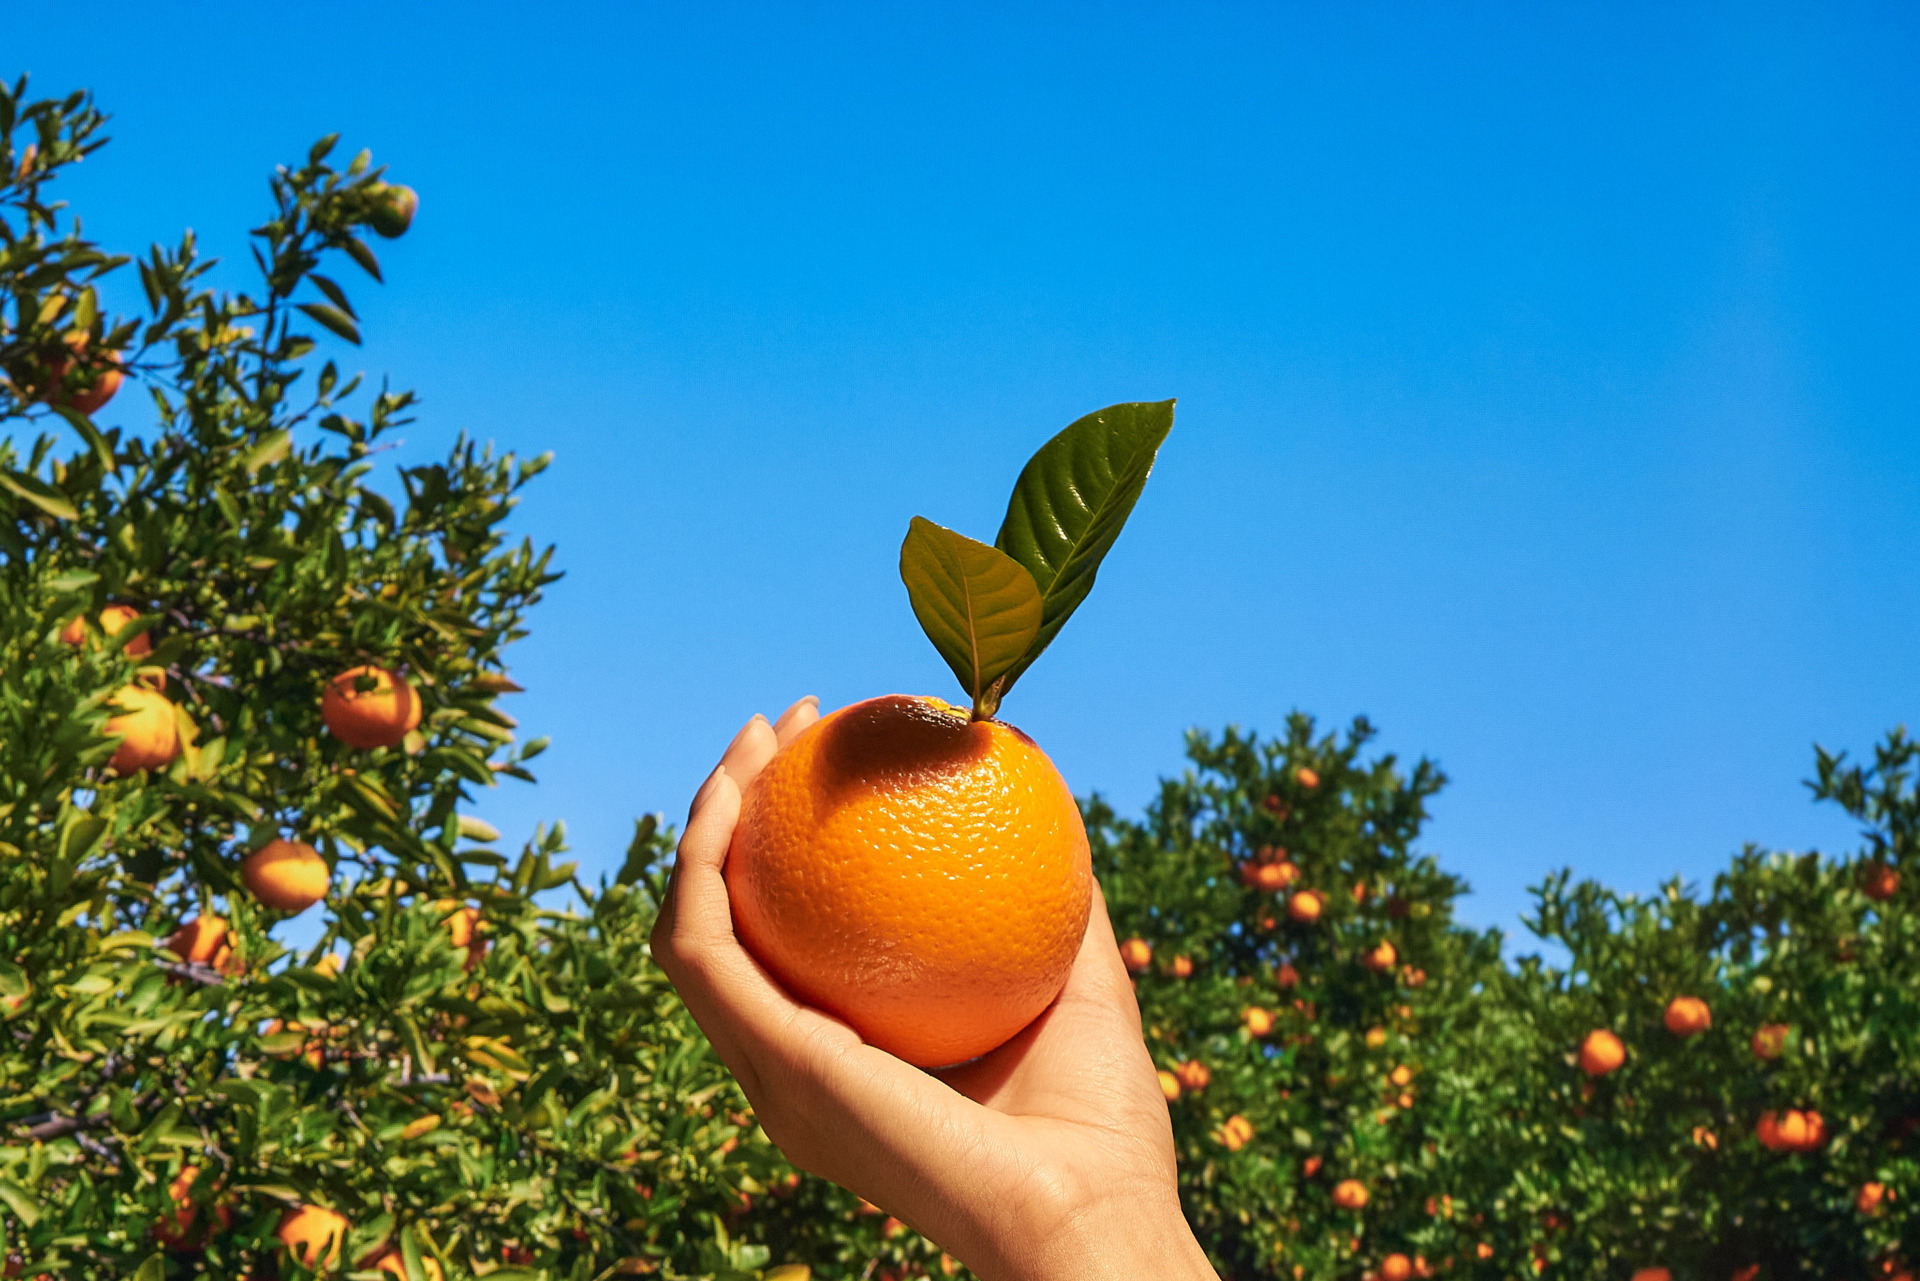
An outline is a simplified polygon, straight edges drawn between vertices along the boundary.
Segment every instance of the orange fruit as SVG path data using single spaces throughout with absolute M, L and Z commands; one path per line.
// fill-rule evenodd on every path
M 1302 1167 L 1303 1177 L 1311 1179 L 1316 1176 L 1323 1164 L 1323 1158 L 1317 1155 L 1304 1159 Z
M 482 915 L 477 908 L 461 905 L 457 901 L 449 899 L 436 902 L 436 908 L 446 914 L 444 922 L 454 948 L 465 948 L 468 954 L 462 968 L 470 971 L 478 966 L 484 957 L 488 947 L 487 941 L 478 936 Z
M 402 1252 L 398 1248 L 390 1247 L 371 1260 L 363 1263 L 362 1268 L 375 1269 L 404 1280 L 407 1275 Z M 443 1271 L 437 1260 L 423 1252 L 420 1260 L 422 1271 L 429 1281 L 443 1281 Z
M 61 355 L 48 362 L 45 392 L 41 398 L 57 408 L 68 408 L 89 416 L 105 406 L 117 392 L 123 380 L 122 357 L 118 350 L 106 349 L 97 355 L 81 357 L 85 367 L 75 379 L 72 388 L 67 385 L 69 371 L 73 365 L 73 359 Z M 87 333 L 69 332 L 62 340 L 76 356 L 85 352 L 89 339 Z
M 1025 734 L 997 720 L 975 721 L 942 700 L 891 695 L 855 704 L 820 719 L 783 747 L 748 786 L 725 866 L 737 935 L 793 995 L 846 1021 L 868 1042 L 920 1067 L 974 1059 L 1007 1041 L 1049 1006 L 1061 989 L 1086 932 L 1092 889 L 1089 847 L 1077 804 L 1052 762 Z
M 1174 977 L 1183 979 L 1191 976 L 1194 968 L 1193 963 L 1190 958 L 1184 955 L 1176 955 L 1171 963 L 1170 970 Z
M 1367 1030 L 1364 1037 L 1364 1043 L 1369 1048 L 1379 1048 L 1385 1044 L 1388 1036 L 1385 1027 L 1375 1026 Z
M 284 1212 L 274 1234 L 303 1266 L 316 1271 L 331 1270 L 338 1266 L 342 1244 L 348 1232 L 347 1219 L 332 1210 L 312 1205 L 299 1205 Z
M 1691 1133 L 1693 1142 L 1698 1146 L 1711 1150 L 1717 1149 L 1717 1137 L 1712 1130 L 1704 1126 L 1694 1126 Z
M 1888 1190 L 1883 1182 L 1866 1182 L 1860 1189 L 1856 1196 L 1855 1202 L 1856 1210 L 1863 1215 L 1874 1215 L 1879 1213 L 1885 1200 L 1889 1199 Z
M 228 923 L 221 917 L 209 914 L 187 921 L 163 944 L 167 949 L 189 963 L 214 964 L 230 950 L 227 943 Z
M 1672 1274 L 1668 1268 L 1660 1266 L 1653 1266 L 1639 1269 L 1632 1275 L 1632 1281 L 1672 1281 Z
M 102 609 L 98 621 L 99 630 L 108 637 L 116 635 L 131 621 L 139 616 L 139 610 L 123 604 L 109 604 Z M 84 642 L 89 631 L 85 616 L 74 618 L 62 631 L 59 638 L 65 643 L 78 646 Z M 128 641 L 122 652 L 129 658 L 139 658 L 151 652 L 152 646 L 149 633 L 143 633 Z
M 1175 1066 L 1174 1073 L 1183 1088 L 1193 1091 L 1204 1089 L 1210 1083 L 1210 1069 L 1201 1061 L 1193 1060 L 1179 1063 Z
M 1320 782 L 1318 774 L 1312 768 L 1303 766 L 1296 770 L 1296 779 L 1302 787 L 1310 790 L 1316 788 Z
M 1489 1243 L 1481 1242 L 1476 1244 L 1475 1251 L 1476 1257 L 1482 1260 L 1491 1259 L 1494 1254 L 1494 1249 Z
M 1757 1140 L 1766 1148 L 1777 1151 L 1786 1149 L 1786 1145 L 1781 1136 L 1778 1125 L 1779 1115 L 1775 1110 L 1767 1110 L 1762 1113 L 1756 1124 L 1755 1132 Z
M 1397 951 L 1390 941 L 1383 940 L 1362 954 L 1362 962 L 1365 967 L 1376 972 L 1383 972 L 1391 970 L 1397 961 Z
M 1755 1032 L 1751 1041 L 1751 1048 L 1754 1055 L 1763 1060 L 1775 1060 L 1784 1052 L 1790 1033 L 1790 1026 L 1781 1024 L 1768 1024 L 1762 1026 Z
M 421 721 L 421 702 L 410 683 L 393 671 L 365 664 L 342 673 L 328 683 L 322 695 L 322 717 L 329 732 L 350 746 L 364 750 L 399 745 Z
M 1405 1065 L 1398 1065 L 1388 1075 L 1389 1082 L 1393 1085 L 1399 1087 L 1405 1087 L 1411 1083 L 1413 1074 L 1410 1068 Z
M 1289 860 L 1259 865 L 1253 873 L 1254 884 L 1262 890 L 1275 891 L 1284 889 L 1298 878 L 1299 868 Z
M 1592 1077 L 1602 1076 L 1615 1070 L 1624 1063 L 1626 1055 L 1625 1048 L 1619 1037 L 1610 1031 L 1603 1029 L 1598 1029 L 1589 1033 L 1579 1052 L 1579 1064 L 1582 1070 Z
M 1898 871 L 1885 863 L 1876 861 L 1867 865 L 1863 870 L 1862 881 L 1862 891 L 1874 902 L 1883 902 L 1892 898 L 1898 891 L 1901 882 Z
M 1353 1179 L 1345 1179 L 1336 1184 L 1332 1196 L 1334 1203 L 1341 1208 L 1356 1211 L 1365 1207 L 1369 1199 L 1369 1194 L 1366 1188 L 1360 1181 Z
M 1809 1109 L 1803 1112 L 1804 1134 L 1796 1150 L 1807 1151 L 1815 1149 L 1823 1145 L 1827 1136 L 1827 1130 L 1823 1117 L 1816 1111 Z
M 1756 1281 L 1761 1271 L 1761 1266 L 1757 1264 L 1749 1264 L 1735 1270 L 1729 1277 L 1729 1281 Z
M 1237 1151 L 1254 1137 L 1254 1128 L 1244 1116 L 1235 1114 L 1225 1121 L 1216 1136 L 1218 1140 L 1231 1151 Z
M 303 842 L 275 838 L 245 857 L 241 865 L 241 879 L 248 891 L 265 906 L 283 912 L 300 913 L 325 898 L 332 870 L 314 847 Z
M 1139 937 L 1132 937 L 1120 944 L 1120 952 L 1123 963 L 1130 972 L 1143 973 L 1150 967 L 1152 958 L 1152 947 Z
M 1280 987 L 1291 987 L 1297 985 L 1299 981 L 1298 972 L 1291 962 L 1281 963 L 1276 973 L 1276 981 Z
M 1288 914 L 1296 922 L 1309 923 L 1318 919 L 1323 909 L 1323 903 L 1320 895 L 1313 890 L 1295 892 L 1288 900 Z
M 106 722 L 104 733 L 122 739 L 108 763 L 116 774 L 127 776 L 144 769 L 156 769 L 170 764 L 179 752 L 179 738 L 174 707 L 164 696 L 142 685 L 135 684 L 124 687 L 114 694 L 109 705 L 121 711 Z
M 1686 1037 L 1694 1035 L 1711 1027 L 1711 1012 L 1705 1001 L 1699 998 L 1690 996 L 1679 996 L 1669 1002 L 1664 1014 L 1664 1023 L 1667 1029 L 1675 1035 Z
M 1181 1091 L 1181 1085 L 1179 1079 L 1173 1072 L 1166 1070 L 1159 1070 L 1157 1075 L 1167 1101 L 1172 1102 L 1179 1098 Z
M 376 182 L 368 186 L 368 223 L 382 238 L 397 238 L 407 231 L 418 208 L 418 194 L 411 188 L 405 185 Z
M 1266 1037 L 1273 1029 L 1273 1017 L 1267 1010 L 1257 1007 L 1250 1007 L 1243 1011 L 1242 1020 L 1251 1036 L 1255 1038 Z
M 1409 1281 L 1413 1274 L 1413 1266 L 1411 1260 L 1404 1253 L 1392 1253 L 1382 1260 L 1378 1274 L 1381 1281 Z

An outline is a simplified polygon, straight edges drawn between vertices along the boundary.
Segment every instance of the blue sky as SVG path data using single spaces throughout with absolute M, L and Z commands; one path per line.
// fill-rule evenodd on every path
M 424 395 L 404 459 L 442 452 L 457 431 L 558 459 L 516 518 L 566 568 L 514 663 L 526 731 L 554 736 L 539 786 L 489 794 L 480 810 L 512 832 L 563 817 L 589 870 L 615 867 L 636 813 L 679 812 L 737 723 L 811 691 L 832 705 L 893 690 L 951 694 L 951 678 L 912 620 L 894 563 L 913 514 L 990 538 L 1026 455 L 1077 415 L 1117 400 L 1181 398 L 1176 431 L 1093 596 L 1002 711 L 1046 746 L 1073 786 L 1137 811 L 1180 758 L 1188 726 L 1275 729 L 1296 706 L 1334 726 L 1364 712 L 1393 752 L 1436 757 L 1451 776 L 1425 845 L 1475 885 L 1464 916 L 1513 928 L 1531 882 L 1564 865 L 1630 890 L 1710 875 L 1743 843 L 1845 849 L 1851 825 L 1807 802 L 1812 743 L 1861 751 L 1920 704 L 1920 388 L 1920 15 L 1903 6 L 333 5 L 322 8 L 31 3 L 10 21 L 6 63 L 46 92 L 95 89 L 117 138 L 69 186 L 92 235 L 129 250 L 191 226 L 238 270 L 271 166 L 335 129 L 422 192 L 414 232 L 383 251 L 389 285 L 356 289 L 368 344 L 352 360 Z

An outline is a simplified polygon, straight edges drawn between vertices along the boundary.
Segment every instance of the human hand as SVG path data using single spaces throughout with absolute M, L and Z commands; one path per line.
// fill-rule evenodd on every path
M 815 699 L 802 699 L 772 725 L 757 715 L 739 732 L 694 798 L 667 895 L 652 936 L 653 954 L 750 1100 L 762 1127 L 794 1164 L 847 1188 L 915 1227 L 986 1281 L 1046 1281 L 1096 1277 L 1215 1278 L 1179 1207 L 1171 1127 L 1162 1090 L 1140 1034 L 1138 1011 L 1098 887 L 1080 953 L 1056 1002 L 1009 1044 L 958 1068 L 926 1072 L 862 1042 L 851 1027 L 788 996 L 736 939 L 723 867 L 745 789 L 778 749 L 820 718 Z

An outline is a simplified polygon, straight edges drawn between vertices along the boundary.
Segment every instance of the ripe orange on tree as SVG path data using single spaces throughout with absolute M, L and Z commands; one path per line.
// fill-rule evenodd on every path
M 1579 1066 L 1589 1077 L 1599 1077 L 1617 1069 L 1625 1062 L 1626 1054 L 1624 1045 L 1616 1034 L 1606 1029 L 1596 1029 L 1587 1036 L 1579 1050 Z
M 115 636 L 130 622 L 139 616 L 139 611 L 131 606 L 116 603 L 105 606 L 98 617 L 98 630 L 107 637 Z M 83 614 L 71 621 L 61 632 L 61 640 L 70 645 L 80 645 L 86 640 L 89 628 Z M 122 651 L 128 658 L 138 658 L 149 654 L 152 648 L 150 636 L 145 632 L 128 640 Z
M 1856 1211 L 1864 1215 L 1877 1215 L 1881 1210 L 1885 1202 L 1891 1199 L 1891 1194 L 1884 1183 L 1871 1181 L 1862 1185 L 1855 1198 Z
M 1670 1269 L 1662 1266 L 1652 1266 L 1638 1269 L 1633 1274 L 1632 1281 L 1672 1281 L 1672 1275 Z
M 1757 1029 L 1751 1040 L 1751 1049 L 1753 1054 L 1760 1059 L 1769 1061 L 1779 1058 L 1786 1048 L 1791 1029 L 1787 1024 L 1766 1024 Z
M 1383 940 L 1362 954 L 1362 962 L 1365 967 L 1376 972 L 1391 971 L 1397 960 L 1397 952 L 1391 941 Z
M 1205 1063 L 1198 1060 L 1189 1060 L 1176 1064 L 1173 1071 L 1181 1086 L 1187 1090 L 1196 1091 L 1203 1089 L 1209 1084 L 1211 1077 L 1210 1070 Z
M 1370 1199 L 1368 1190 L 1359 1180 L 1349 1178 L 1337 1183 L 1332 1194 L 1333 1202 L 1341 1208 L 1356 1211 L 1364 1208 Z
M 1691 1036 L 1711 1028 L 1711 1012 L 1705 1001 L 1694 996 L 1679 996 L 1670 1001 L 1664 1013 L 1664 1026 L 1673 1034 L 1684 1037 Z
M 335 1211 L 315 1205 L 297 1205 L 283 1212 L 274 1234 L 301 1265 L 315 1271 L 332 1270 L 338 1266 L 344 1241 L 349 1230 L 348 1221 Z
M 333 735 L 350 746 L 364 750 L 397 746 L 419 725 L 422 713 L 420 699 L 412 686 L 403 676 L 383 667 L 364 665 L 344 671 L 327 683 L 322 696 L 322 720 Z
M 725 867 L 737 936 L 789 993 L 846 1021 L 869 1043 L 923 1067 L 957 1063 L 998 1048 L 1051 1004 L 1064 983 L 1086 931 L 1092 893 L 1091 857 L 1077 802 L 1046 754 L 1026 734 L 996 718 L 1003 698 L 1089 592 L 1096 569 L 1134 504 L 1172 423 L 1173 403 L 1115 405 L 1076 421 L 1041 448 L 1021 472 L 995 545 L 988 546 L 916 516 L 900 549 L 900 572 L 917 620 L 970 696 L 970 709 L 934 698 L 887 695 L 857 703 L 819 719 L 782 748 L 747 787 Z M 1129 940 L 1122 955 L 1137 973 L 1152 956 Z
M 1120 944 L 1120 952 L 1123 963 L 1131 973 L 1143 973 L 1150 967 L 1152 959 L 1152 946 L 1136 936 Z
M 1304 890 L 1295 893 L 1289 898 L 1288 907 L 1289 916 L 1296 922 L 1309 923 L 1317 920 L 1321 914 L 1324 906 L 1322 897 L 1317 891 Z
M 90 416 L 105 406 L 119 390 L 124 378 L 121 354 L 112 348 L 90 352 L 91 334 L 76 329 L 64 335 L 62 341 L 70 353 L 56 356 L 45 362 L 45 379 L 34 378 L 38 398 L 55 407 L 68 409 Z
M 241 865 L 241 878 L 248 891 L 265 906 L 281 912 L 300 913 L 324 899 L 330 882 L 331 870 L 325 860 L 311 844 L 276 837 L 245 857 Z
M 1884 862 L 1874 861 L 1863 867 L 1861 879 L 1862 892 L 1870 899 L 1876 902 L 1883 902 L 1892 898 L 1898 891 L 1901 881 L 1897 870 Z
M 1275 1023 L 1271 1013 L 1261 1007 L 1248 1007 L 1242 1014 L 1242 1021 L 1250 1035 L 1255 1038 L 1261 1038 L 1270 1034 Z
M 1176 955 L 1171 962 L 1170 971 L 1175 978 L 1183 979 L 1191 976 L 1194 968 L 1191 958 L 1185 955 Z
M 138 683 L 122 687 L 108 704 L 120 713 L 109 718 L 104 728 L 106 735 L 121 739 L 108 764 L 115 773 L 125 777 L 143 770 L 158 769 L 171 763 L 179 753 L 180 741 L 174 705 L 159 692 Z
M 1181 1093 L 1182 1087 L 1179 1079 L 1173 1072 L 1162 1069 L 1157 1072 L 1157 1076 L 1166 1099 L 1170 1102 L 1177 1100 Z
M 1396 1252 L 1388 1255 L 1382 1260 L 1379 1270 L 1380 1281 L 1408 1281 L 1415 1274 L 1412 1260 L 1405 1254 Z

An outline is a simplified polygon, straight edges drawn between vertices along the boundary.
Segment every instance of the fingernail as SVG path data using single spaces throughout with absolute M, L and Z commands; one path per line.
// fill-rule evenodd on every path
M 810 704 L 817 708 L 820 704 L 820 700 L 819 696 L 810 694 L 803 697 L 800 702 Z

